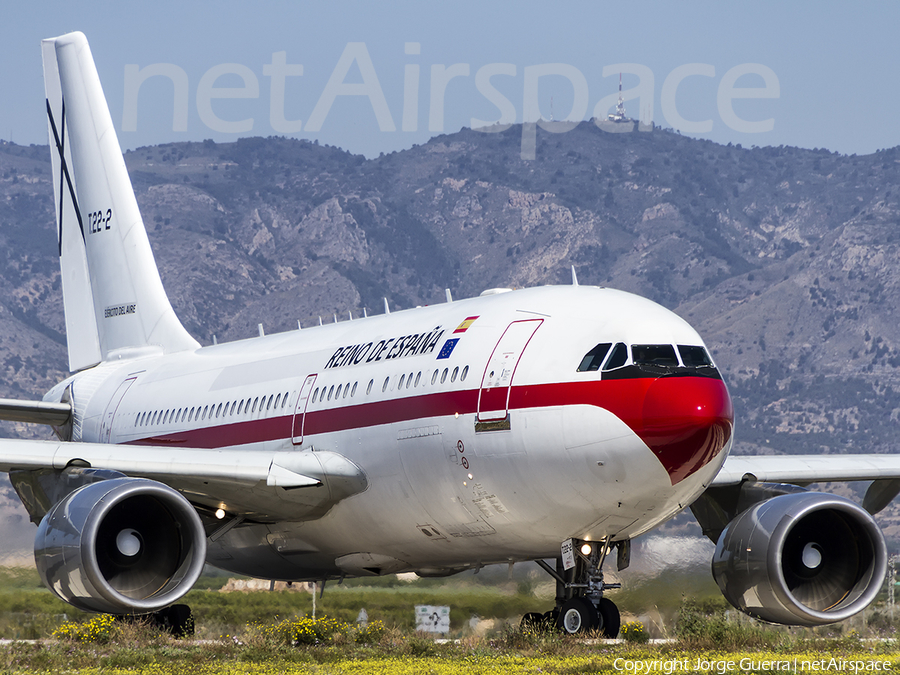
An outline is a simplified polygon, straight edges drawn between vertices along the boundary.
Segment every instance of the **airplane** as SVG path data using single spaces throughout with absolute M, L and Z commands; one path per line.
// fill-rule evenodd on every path
M 208 564 L 240 574 L 276 580 L 329 580 L 404 572 L 441 577 L 491 564 L 534 561 L 557 582 L 554 609 L 524 616 L 525 622 L 548 622 L 566 633 L 618 634 L 620 618 L 602 567 L 614 555 L 618 569 L 628 567 L 632 540 L 691 507 L 705 534 L 717 543 L 711 570 L 726 599 L 748 615 L 776 623 L 814 626 L 846 619 L 872 603 L 884 580 L 887 563 L 885 539 L 872 517 L 900 492 L 900 461 L 892 455 L 729 456 L 734 440 L 734 410 L 723 378 L 699 334 L 682 318 L 648 299 L 613 289 L 578 285 L 573 268 L 572 285 L 490 290 L 471 298 L 395 312 L 358 319 L 203 347 L 182 327 L 163 289 L 86 37 L 77 31 L 42 43 L 70 377 L 52 387 L 40 401 L 0 400 L 0 418 L 52 425 L 58 441 L 1 440 L 0 464 L 36 524 L 35 561 L 43 583 L 64 601 L 86 612 L 158 616 L 174 610 Z M 812 482 L 872 480 L 862 504 L 806 488 Z

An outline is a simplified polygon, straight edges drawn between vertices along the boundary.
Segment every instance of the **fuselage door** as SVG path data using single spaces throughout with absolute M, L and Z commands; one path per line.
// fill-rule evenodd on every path
M 292 441 L 294 445 L 299 445 L 303 442 L 305 417 L 308 401 L 318 374 L 310 374 L 306 378 L 300 392 L 295 408 L 292 427 Z
M 542 319 L 531 319 L 512 322 L 501 337 L 490 358 L 484 372 L 478 402 L 478 421 L 501 420 L 507 418 L 509 394 L 516 367 L 525 348 L 533 335 L 542 322 Z
M 111 434 L 113 426 L 113 421 L 118 407 L 126 392 L 134 382 L 137 377 L 131 377 L 120 384 L 107 406 L 102 419 L 100 434 L 100 443 L 107 443 L 111 442 Z

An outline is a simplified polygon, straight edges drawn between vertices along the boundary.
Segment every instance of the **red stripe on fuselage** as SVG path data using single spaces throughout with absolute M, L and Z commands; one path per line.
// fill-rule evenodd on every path
M 513 410 L 559 406 L 590 405 L 608 410 L 630 427 L 653 451 L 675 484 L 711 461 L 722 449 L 730 438 L 733 425 L 733 413 L 727 391 L 721 380 L 702 377 L 679 377 L 675 378 L 643 378 L 514 386 L 510 393 L 509 408 Z M 306 412 L 303 435 L 310 436 L 427 418 L 477 412 L 478 388 L 421 395 Z M 278 417 L 231 423 L 150 437 L 129 442 L 141 445 L 179 445 L 198 448 L 215 448 L 289 439 L 292 433 L 292 414 Z

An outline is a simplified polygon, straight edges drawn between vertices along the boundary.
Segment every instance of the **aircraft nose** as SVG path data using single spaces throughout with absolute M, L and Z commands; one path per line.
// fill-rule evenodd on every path
M 663 377 L 654 381 L 646 391 L 642 413 L 642 429 L 639 435 L 656 455 L 669 474 L 673 486 L 706 464 L 721 452 L 731 437 L 734 419 L 732 402 L 724 383 L 718 379 L 699 377 Z

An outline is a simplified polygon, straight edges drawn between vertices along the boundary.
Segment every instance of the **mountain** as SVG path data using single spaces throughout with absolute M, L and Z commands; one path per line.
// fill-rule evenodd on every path
M 492 133 L 466 129 L 375 160 L 301 140 L 251 138 L 229 143 L 177 143 L 128 151 L 126 158 L 164 284 L 183 323 L 203 343 L 253 337 L 260 322 L 268 333 L 354 316 L 381 311 L 385 295 L 395 309 L 443 301 L 446 287 L 459 299 L 492 287 L 569 283 L 572 264 L 581 283 L 614 287 L 645 295 L 684 316 L 705 338 L 734 395 L 739 453 L 893 452 L 900 416 L 900 271 L 895 263 L 900 249 L 900 147 L 860 157 L 787 147 L 745 148 L 692 139 L 661 128 L 613 134 L 588 121 L 570 130 L 537 128 L 535 159 L 522 160 L 522 126 Z M 67 374 L 48 147 L 0 145 L 0 397 L 36 397 Z M 0 433 L 46 437 L 46 430 L 5 423 Z

